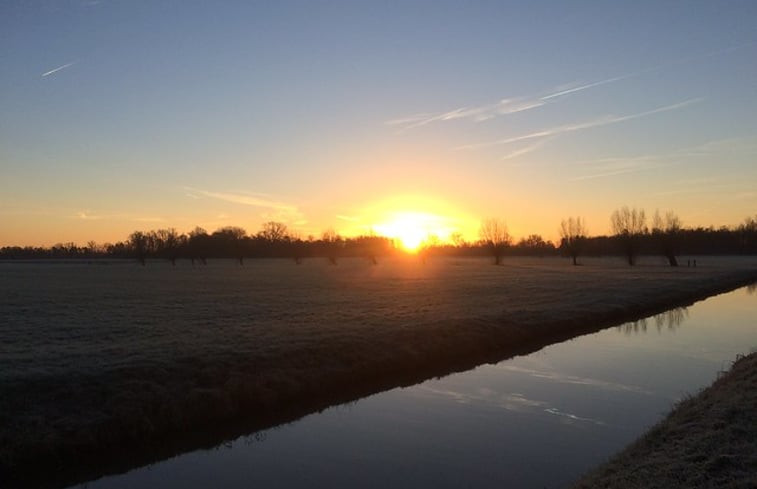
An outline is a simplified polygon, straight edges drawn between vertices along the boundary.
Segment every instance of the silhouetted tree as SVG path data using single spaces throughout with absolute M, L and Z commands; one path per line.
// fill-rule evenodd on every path
M 587 231 L 585 221 L 580 217 L 570 217 L 566 220 L 562 220 L 560 228 L 561 243 L 561 247 L 567 255 L 571 257 L 573 265 L 576 266 L 578 257 L 581 253 L 586 242 Z
M 652 236 L 657 248 L 662 255 L 666 257 L 670 266 L 674 267 L 678 267 L 677 255 L 679 252 L 681 233 L 681 222 L 678 216 L 672 211 L 666 212 L 665 217 L 661 217 L 657 209 L 653 218 L 653 223 Z
M 737 231 L 740 235 L 741 249 L 741 253 L 757 253 L 757 214 L 753 217 L 747 217 L 742 224 L 738 226 Z
M 88 255 L 93 256 L 99 254 L 100 254 L 104 251 L 104 247 L 101 246 L 97 244 L 94 240 L 89 240 L 87 244 L 86 248 Z
M 506 224 L 501 220 L 493 218 L 482 221 L 479 231 L 479 235 L 482 241 L 489 249 L 494 258 L 495 265 L 499 265 L 503 254 L 511 242 L 511 238 L 508 232 Z
M 209 244 L 210 237 L 205 229 L 198 226 L 194 230 L 190 231 L 187 241 L 187 250 L 193 266 L 197 258 L 203 265 L 207 264 L 207 258 L 210 252 L 210 242 Z
M 622 208 L 615 210 L 611 216 L 611 226 L 616 238 L 620 244 L 625 255 L 629 265 L 633 266 L 636 262 L 639 251 L 641 237 L 647 232 L 646 223 L 646 217 L 643 209 L 629 209 L 626 205 Z
M 341 238 L 332 227 L 331 228 L 323 232 L 322 239 L 325 254 L 330 264 L 335 265 L 337 264 L 337 260 L 340 256 L 343 242 Z
M 154 251 L 170 261 L 174 266 L 179 253 L 179 251 L 184 242 L 186 237 L 183 235 L 179 235 L 175 228 L 168 228 L 166 229 L 160 229 L 150 233 L 153 237 L 153 242 L 155 243 L 155 247 Z
M 464 238 L 463 234 L 460 232 L 454 232 L 450 234 L 449 240 L 454 246 L 458 248 L 462 248 L 468 246 L 468 244 Z
M 287 241 L 289 237 L 287 226 L 283 223 L 274 221 L 270 221 L 263 224 L 261 231 L 258 232 L 258 236 L 271 243 L 274 243 L 282 241 Z
M 532 234 L 521 239 L 514 247 L 514 252 L 518 254 L 534 256 L 543 256 L 543 255 L 554 251 L 554 245 L 549 241 L 545 241 L 541 235 L 536 234 Z
M 233 255 L 238 259 L 240 265 L 244 265 L 245 239 L 247 232 L 242 227 L 228 226 L 217 230 L 210 236 L 214 241 L 224 249 L 231 251 Z
M 148 252 L 148 236 L 144 233 L 139 231 L 135 231 L 130 235 L 128 240 L 130 248 L 141 265 L 145 266 L 145 262 Z
M 307 254 L 308 243 L 302 240 L 299 234 L 292 233 L 288 235 L 288 244 L 290 253 L 292 257 L 296 264 L 301 264 L 302 258 Z

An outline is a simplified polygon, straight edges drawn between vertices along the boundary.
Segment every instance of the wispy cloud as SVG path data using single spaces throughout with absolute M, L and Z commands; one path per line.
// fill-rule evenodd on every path
M 550 138 L 546 138 L 541 140 L 523 147 L 514 150 L 502 156 L 501 160 L 509 160 L 514 159 L 537 150 L 547 142 Z
M 422 113 L 386 121 L 386 125 L 399 126 L 403 129 L 409 129 L 429 124 L 435 122 L 463 119 L 467 119 L 478 122 L 488 120 L 498 116 L 515 113 L 540 107 L 556 99 L 597 87 L 614 83 L 680 65 L 694 62 L 707 58 L 729 53 L 747 47 L 754 46 L 757 42 L 751 41 L 708 52 L 695 54 L 623 75 L 617 76 L 582 84 L 577 83 L 573 86 L 565 85 L 546 94 L 506 98 L 498 102 L 481 106 L 465 107 L 439 112 Z
M 658 196 L 667 197 L 677 195 L 716 194 L 724 195 L 724 199 L 729 198 L 733 200 L 747 199 L 755 193 L 752 190 L 753 185 L 751 181 L 746 181 L 742 178 L 729 176 L 727 180 L 722 179 L 719 181 L 715 178 L 702 179 L 701 182 L 695 182 L 688 184 L 684 184 L 680 182 L 673 183 L 677 188 L 654 193 L 653 196 Z
M 96 215 L 93 214 L 88 211 L 81 211 L 76 213 L 77 214 L 73 217 L 83 220 L 99 220 L 104 219 L 104 216 Z
M 620 116 L 614 116 L 610 115 L 601 117 L 593 120 L 559 126 L 522 135 L 491 141 L 460 146 L 455 149 L 476 149 L 493 146 L 506 145 L 522 141 L 560 135 L 566 133 L 608 125 L 644 117 L 651 115 L 680 109 L 691 105 L 700 102 L 702 98 L 696 98 L 638 113 Z
M 578 92 L 592 88 L 619 81 L 635 76 L 639 73 L 634 73 L 626 75 L 610 78 L 590 83 L 570 88 L 565 89 L 543 96 L 540 100 L 544 101 Z
M 404 118 L 387 121 L 386 125 L 393 125 L 402 126 L 403 129 L 409 129 L 429 124 L 434 122 L 455 120 L 460 119 L 468 119 L 479 122 L 491 119 L 497 116 L 520 112 L 543 106 L 545 102 L 539 99 L 515 98 L 517 99 L 504 99 L 496 103 L 475 107 L 463 107 L 439 113 L 428 113 L 418 114 Z
M 195 189 L 187 187 L 186 190 L 189 197 L 194 198 L 199 196 L 203 196 L 237 204 L 286 211 L 296 211 L 297 207 L 293 205 L 269 199 L 264 196 L 253 194 L 249 194 L 222 192 L 217 192 Z
M 642 171 L 656 170 L 665 167 L 673 166 L 679 164 L 679 162 L 670 160 L 676 158 L 678 152 L 673 153 L 654 155 L 608 158 L 597 160 L 589 164 L 588 173 L 569 178 L 568 181 L 580 181 L 612 176 Z
M 206 197 L 241 205 L 256 207 L 262 209 L 260 217 L 266 220 L 284 221 L 296 224 L 306 222 L 302 213 L 296 205 L 286 203 L 268 198 L 268 196 L 261 194 L 253 194 L 226 192 L 216 192 L 185 187 L 186 195 L 191 198 Z
M 581 181 L 642 171 L 648 171 L 680 165 L 695 159 L 711 158 L 714 154 L 722 155 L 726 152 L 742 154 L 753 154 L 757 149 L 757 145 L 750 145 L 749 141 L 736 138 L 709 141 L 692 146 L 680 148 L 672 151 L 643 155 L 611 157 L 584 162 L 579 164 L 582 169 L 582 174 L 568 178 L 568 181 Z M 714 182 L 712 177 L 680 179 L 670 184 L 684 188 L 670 190 L 656 195 L 672 195 L 684 193 L 699 192 L 702 187 L 711 188 Z
M 42 74 L 40 78 L 44 78 L 60 71 L 70 67 L 76 64 L 76 62 L 72 62 L 65 64 L 55 68 Z
M 660 166 L 645 168 L 639 167 L 619 170 L 602 172 L 584 175 L 568 178 L 568 181 L 581 181 L 600 178 L 613 176 L 630 173 L 646 170 L 659 169 Z
M 405 130 L 429 124 L 435 122 L 466 119 L 478 122 L 485 121 L 498 116 L 522 112 L 543 106 L 553 99 L 583 91 L 595 87 L 623 80 L 637 75 L 637 73 L 619 76 L 581 85 L 565 87 L 545 95 L 529 96 L 503 99 L 495 103 L 473 107 L 463 107 L 437 113 L 423 113 L 387 121 L 387 125 L 401 126 Z
M 71 215 L 65 216 L 71 219 L 75 219 L 87 221 L 112 220 L 124 220 L 136 222 L 155 223 L 166 222 L 165 218 L 154 216 L 142 216 L 126 213 L 100 214 L 94 213 L 88 209 L 83 211 L 78 211 Z

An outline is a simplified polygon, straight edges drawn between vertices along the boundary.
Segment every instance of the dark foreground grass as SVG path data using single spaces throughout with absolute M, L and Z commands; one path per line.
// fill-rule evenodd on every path
M 729 371 L 720 377 L 714 384 L 697 395 L 680 402 L 670 415 L 640 439 L 608 462 L 582 478 L 573 488 L 655 489 L 746 488 L 757 488 L 757 352 L 737 360 Z
M 439 263 L 420 268 L 413 264 L 349 265 L 302 268 L 282 262 L 254 267 L 190 270 L 129 267 L 116 270 L 77 269 L 61 282 L 59 270 L 10 268 L 0 278 L 0 473 L 0 487 L 62 487 L 163 459 L 184 451 L 216 445 L 228 439 L 372 393 L 523 354 L 561 340 L 680 306 L 757 281 L 754 262 L 736 262 L 696 269 L 675 269 L 653 266 L 630 269 L 599 261 L 575 268 L 557 260 L 528 263 L 510 262 L 503 265 Z

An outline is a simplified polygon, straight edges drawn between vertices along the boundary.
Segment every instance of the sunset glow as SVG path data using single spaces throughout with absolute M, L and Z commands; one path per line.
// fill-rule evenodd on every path
M 392 216 L 390 220 L 376 225 L 375 230 L 380 235 L 395 239 L 399 241 L 403 249 L 412 253 L 417 252 L 421 245 L 429 239 L 437 239 L 441 241 L 448 241 L 451 230 L 445 223 L 446 219 L 442 217 L 431 214 L 416 212 L 398 212 Z
M 0 8 L 3 105 L 0 156 L 0 246 L 124 241 L 133 231 L 172 227 L 185 234 L 198 226 L 210 231 L 237 225 L 253 237 L 267 221 L 281 222 L 295 235 L 317 237 L 330 228 L 343 236 L 386 234 L 413 251 L 430 235 L 446 241 L 453 232 L 475 241 L 480 221 L 491 216 L 504 220 L 515 240 L 534 234 L 556 242 L 562 218 L 583 216 L 592 234 L 610 233 L 610 214 L 621 205 L 676 211 L 685 226 L 736 226 L 757 209 L 757 143 L 756 36 L 749 19 L 755 18 L 755 2 L 737 0 L 726 7 L 707 1 L 685 9 L 676 4 L 477 3 L 465 9 L 455 2 L 397 5 L 328 2 L 329 7 L 312 4 L 240 2 L 219 9 L 212 1 L 173 10 L 164 2 L 63 2 L 53 9 L 44 2 L 5 2 Z

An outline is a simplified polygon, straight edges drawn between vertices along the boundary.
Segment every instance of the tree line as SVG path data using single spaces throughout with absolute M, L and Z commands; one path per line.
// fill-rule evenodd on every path
M 573 264 L 578 265 L 580 256 L 623 256 L 628 265 L 634 265 L 640 255 L 660 255 L 672 266 L 677 266 L 680 255 L 734 254 L 757 254 L 757 216 L 746 218 L 742 224 L 732 228 L 684 228 L 675 212 L 655 213 L 649 223 L 644 209 L 622 207 L 611 213 L 610 222 L 613 234 L 609 236 L 589 236 L 587 223 L 582 217 L 569 217 L 560 222 L 560 243 L 554 244 L 536 233 L 514 242 L 503 219 L 494 218 L 481 221 L 478 241 L 468 242 L 459 234 L 452 236 L 448 244 L 431 235 L 417 252 L 422 261 L 433 256 L 491 256 L 497 265 L 506 256 L 565 256 L 571 258 Z M 165 259 L 175 264 L 178 259 L 188 259 L 194 264 L 206 264 L 210 258 L 233 258 L 243 265 L 246 258 L 288 258 L 300 263 L 304 258 L 317 257 L 325 258 L 333 265 L 342 257 L 363 257 L 376 264 L 378 258 L 400 253 L 402 248 L 397 240 L 375 235 L 344 238 L 330 228 L 318 238 L 311 236 L 304 238 L 288 229 L 284 223 L 268 221 L 253 235 L 242 228 L 230 226 L 221 228 L 211 233 L 199 227 L 183 234 L 172 228 L 132 232 L 124 242 L 100 244 L 90 241 L 84 246 L 68 243 L 57 244 L 51 247 L 0 247 L 0 259 L 79 258 L 131 258 L 145 264 L 148 259 Z

